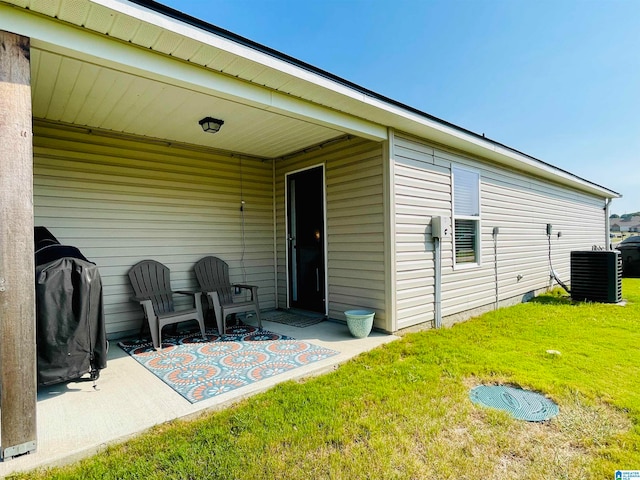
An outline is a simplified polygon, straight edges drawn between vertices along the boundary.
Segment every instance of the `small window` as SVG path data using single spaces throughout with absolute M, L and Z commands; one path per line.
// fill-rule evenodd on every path
M 453 191 L 454 237 L 455 265 L 480 264 L 480 176 L 478 172 L 457 167 L 452 167 Z

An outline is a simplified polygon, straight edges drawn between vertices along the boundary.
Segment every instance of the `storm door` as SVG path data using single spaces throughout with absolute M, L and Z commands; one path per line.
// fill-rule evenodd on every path
M 322 313 L 326 313 L 325 260 L 324 190 L 324 168 L 320 166 L 287 175 L 287 221 L 288 243 L 288 275 L 289 303 L 290 307 Z

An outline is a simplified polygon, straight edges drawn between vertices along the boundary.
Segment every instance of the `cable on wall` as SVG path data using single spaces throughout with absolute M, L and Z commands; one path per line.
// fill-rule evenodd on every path
M 242 272 L 243 283 L 247 283 L 246 276 L 247 278 L 246 272 L 245 259 L 246 247 L 245 224 L 245 204 L 243 188 L 243 178 L 242 161 L 242 157 L 239 157 L 239 165 L 240 187 L 240 194 L 241 204 L 240 208 L 241 216 L 241 256 L 240 260 Z
M 552 265 L 551 244 L 551 226 L 549 223 L 547 226 L 548 248 L 548 257 L 550 272 L 550 276 L 551 280 L 555 280 L 565 291 L 570 294 L 571 292 L 567 286 L 560 280 Z

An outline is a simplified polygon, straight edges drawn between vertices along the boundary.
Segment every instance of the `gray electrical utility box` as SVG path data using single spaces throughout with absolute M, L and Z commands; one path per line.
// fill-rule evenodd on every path
M 451 218 L 444 216 L 434 216 L 431 221 L 432 235 L 433 238 L 440 238 L 440 239 L 448 237 L 451 235 L 452 228 L 451 223 Z

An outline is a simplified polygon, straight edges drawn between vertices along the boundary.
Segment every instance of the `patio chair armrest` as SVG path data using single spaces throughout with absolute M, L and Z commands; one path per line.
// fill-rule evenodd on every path
M 152 300 L 146 297 L 139 297 L 134 296 L 130 297 L 131 300 L 140 303 L 141 305 L 146 304 L 152 304 Z
M 202 315 L 202 292 L 198 291 L 184 290 L 178 290 L 174 293 L 178 293 L 181 295 L 189 295 L 193 297 L 193 305 L 198 311 L 198 315 Z
M 142 303 L 144 301 L 150 301 L 150 299 L 146 297 L 142 297 L 132 296 L 130 298 L 131 301 Z
M 199 290 L 180 290 L 172 292 L 173 293 L 184 295 L 191 295 L 193 296 L 202 295 L 203 292 Z
M 199 303 L 203 293 L 202 291 L 195 291 L 180 290 L 178 291 L 172 292 L 175 293 L 183 295 L 189 295 L 194 297 L 194 301 L 195 303 Z
M 233 284 L 233 287 L 236 287 L 242 289 L 251 290 L 251 296 L 252 300 L 255 300 L 257 296 L 257 292 L 258 286 L 253 285 L 241 284 Z
M 254 285 L 242 284 L 233 284 L 234 287 L 249 289 L 258 288 L 258 287 Z
M 135 297 L 131 297 L 131 300 L 140 303 L 143 309 L 145 316 L 148 320 L 153 319 L 157 316 L 154 311 L 152 301 L 147 298 Z

